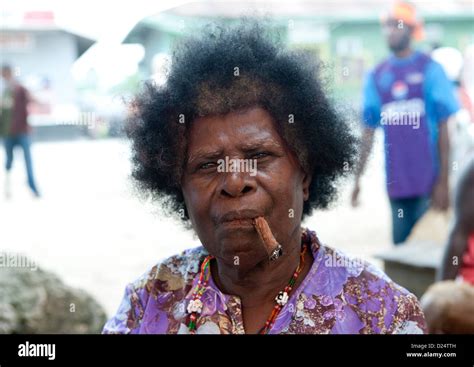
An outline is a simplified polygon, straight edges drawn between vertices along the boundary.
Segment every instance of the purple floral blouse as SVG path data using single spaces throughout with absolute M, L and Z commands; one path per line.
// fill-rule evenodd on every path
M 272 328 L 269 334 L 356 334 L 393 333 L 412 334 L 425 333 L 426 326 L 423 313 L 415 296 L 389 279 L 384 273 L 367 262 L 346 256 L 342 252 L 320 244 L 315 232 L 303 228 L 301 240 L 310 244 L 314 259 L 311 269 L 298 288 L 294 289 Z M 103 333 L 160 334 L 184 334 L 189 333 L 186 323 L 187 315 L 187 307 L 199 277 L 200 264 L 208 253 L 203 247 L 198 247 L 169 258 L 159 263 L 137 280 L 126 287 L 125 295 L 117 312 L 104 326 Z M 239 297 L 222 293 L 210 277 L 209 283 L 201 299 L 203 303 L 202 311 L 197 321 L 197 334 L 245 334 L 241 305 Z

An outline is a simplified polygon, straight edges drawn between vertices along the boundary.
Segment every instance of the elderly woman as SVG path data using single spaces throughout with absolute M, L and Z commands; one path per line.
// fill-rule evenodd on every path
M 128 132 L 133 143 L 134 161 L 133 175 L 141 191 L 158 200 L 168 214 L 176 214 L 195 231 L 202 245 L 161 261 L 137 280 L 126 287 L 125 295 L 117 313 L 104 327 L 103 333 L 205 333 L 235 334 L 402 333 L 422 333 L 426 325 L 416 298 L 368 263 L 348 257 L 338 250 L 322 245 L 315 232 L 301 227 L 301 221 L 315 209 L 326 208 L 335 196 L 337 179 L 344 175 L 354 162 L 357 142 L 350 132 L 349 126 L 336 112 L 322 88 L 317 68 L 308 57 L 284 50 L 257 24 L 244 22 L 238 26 L 207 28 L 200 37 L 185 41 L 174 53 L 166 84 L 162 86 L 148 85 L 132 104 L 133 113 Z

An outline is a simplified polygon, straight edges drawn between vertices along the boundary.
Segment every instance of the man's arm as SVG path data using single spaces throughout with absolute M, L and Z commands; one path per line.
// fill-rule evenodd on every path
M 455 279 L 458 274 L 462 261 L 462 257 L 466 250 L 469 235 L 474 233 L 474 157 L 470 162 L 461 176 L 457 187 L 455 201 L 455 213 L 454 224 L 450 233 L 440 269 L 437 275 L 438 280 Z
M 449 155 L 450 153 L 448 127 L 447 123 L 450 117 L 454 115 L 459 109 L 459 104 L 454 85 L 448 78 L 443 68 L 439 63 L 433 61 L 428 64 L 426 71 L 424 87 L 427 100 L 434 112 L 433 117 L 438 128 L 438 137 L 437 146 L 439 154 L 440 168 L 439 176 L 431 194 L 433 208 L 439 210 L 446 210 L 449 206 Z
M 41 102 L 36 99 L 31 93 L 30 91 L 23 86 L 24 87 L 22 87 L 25 94 L 25 97 L 28 104 L 41 104 Z
M 450 145 L 449 140 L 448 125 L 447 121 L 442 121 L 439 125 L 438 145 L 440 162 L 440 172 L 432 193 L 432 205 L 434 209 L 445 211 L 449 206 L 449 167 Z
M 458 274 L 460 266 L 461 266 L 462 258 L 467 246 L 467 240 L 468 236 L 463 229 L 459 224 L 455 224 L 449 236 L 448 240 L 443 257 L 441 267 L 438 272 L 437 277 L 439 281 L 446 280 L 452 280 L 456 278 Z

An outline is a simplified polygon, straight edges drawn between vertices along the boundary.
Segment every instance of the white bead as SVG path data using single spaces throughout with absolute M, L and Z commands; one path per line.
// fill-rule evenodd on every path
M 194 300 L 191 300 L 188 305 L 187 308 L 188 313 L 196 312 L 199 313 L 201 312 L 203 305 L 202 301 L 198 299 Z

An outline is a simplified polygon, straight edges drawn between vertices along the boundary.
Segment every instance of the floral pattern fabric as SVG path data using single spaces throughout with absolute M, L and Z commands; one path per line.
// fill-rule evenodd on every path
M 424 333 L 426 326 L 423 313 L 415 296 L 389 279 L 384 273 L 369 263 L 348 256 L 337 250 L 321 244 L 314 231 L 302 229 L 302 240 L 310 246 L 314 260 L 310 270 L 298 288 L 294 289 L 271 329 L 269 334 L 342 334 L 407 333 L 411 334 Z M 104 326 L 103 333 L 140 334 L 184 334 L 189 333 L 186 323 L 187 317 L 187 306 L 190 302 L 199 277 L 200 264 L 209 253 L 202 247 L 198 247 L 169 258 L 159 263 L 137 280 L 126 287 L 124 297 L 116 314 Z M 211 276 L 201 299 L 203 303 L 202 311 L 197 321 L 197 334 L 245 334 L 240 297 L 222 293 L 213 281 Z

